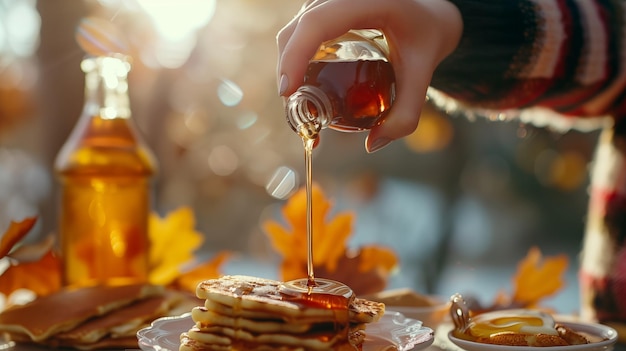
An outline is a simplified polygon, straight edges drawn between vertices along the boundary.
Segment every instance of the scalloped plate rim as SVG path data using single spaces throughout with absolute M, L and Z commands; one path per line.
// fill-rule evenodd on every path
M 399 322 L 412 324 L 403 328 L 408 331 L 408 328 L 417 329 L 418 333 L 413 335 L 411 339 L 402 344 L 393 341 L 393 336 L 390 331 L 389 334 L 381 335 L 376 331 L 374 334 L 368 333 L 363 347 L 363 351 L 374 351 L 383 350 L 391 346 L 396 347 L 398 351 L 414 351 L 423 349 L 431 345 L 434 341 L 434 331 L 431 329 L 422 325 L 421 321 L 408 318 L 398 312 L 392 311 L 383 315 L 380 321 L 371 324 L 372 326 L 377 324 L 384 327 L 387 324 Z M 192 323 L 191 318 L 191 313 L 187 312 L 182 315 L 158 318 L 152 322 L 150 326 L 142 329 L 137 332 L 137 336 L 139 348 L 144 351 L 178 351 L 179 343 L 166 338 L 178 338 L 181 332 L 187 330 Z M 384 345 L 379 345 L 371 346 L 374 342 L 379 343 L 384 343 Z

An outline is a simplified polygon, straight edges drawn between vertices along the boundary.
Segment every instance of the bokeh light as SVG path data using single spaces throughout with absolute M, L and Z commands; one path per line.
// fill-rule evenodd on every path
M 227 176 L 233 173 L 238 167 L 239 163 L 239 159 L 237 153 L 227 145 L 218 145 L 210 152 L 208 160 L 209 165 L 212 171 L 217 175 L 223 176 Z
M 215 13 L 216 5 L 216 0 L 136 0 L 153 21 L 158 37 L 152 48 L 155 60 L 164 68 L 177 68 L 185 63 L 197 43 L 196 32 L 210 21 Z
M 274 174 L 266 186 L 266 191 L 273 197 L 280 199 L 286 199 L 297 190 L 297 184 L 296 173 L 291 169 L 287 167 L 279 167 Z
M 36 51 L 39 41 L 39 32 L 41 24 L 41 19 L 35 8 L 35 0 L 4 0 L 0 5 L 0 25 L 4 30 L 0 30 L 0 51 L 10 52 L 20 57 L 29 57 Z M 1 34 L 4 31 L 5 35 Z
M 543 184 L 550 187 L 554 187 L 563 191 L 571 191 L 581 187 L 587 177 L 587 162 L 584 156 L 575 151 L 560 152 L 553 149 L 546 149 L 538 155 L 535 164 L 535 174 L 538 180 Z
M 425 104 L 421 115 L 418 128 L 411 134 L 404 139 L 406 144 L 409 149 L 417 153 L 427 153 L 439 151 L 445 149 L 450 143 L 454 135 L 453 128 L 448 117 L 444 115 L 429 104 Z
M 243 92 L 241 88 L 236 84 L 232 81 L 228 80 L 224 80 L 218 87 L 217 94 L 221 102 L 226 106 L 232 107 L 238 105 L 241 101 L 243 97 Z

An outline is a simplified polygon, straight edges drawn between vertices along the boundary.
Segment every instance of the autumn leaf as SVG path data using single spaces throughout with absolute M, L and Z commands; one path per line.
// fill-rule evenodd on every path
M 11 221 L 9 227 L 0 240 L 0 258 L 4 257 L 10 253 L 14 246 L 28 234 L 33 227 L 36 222 L 37 218 L 35 217 L 30 217 L 22 220 L 23 221 L 17 222 Z
M 312 189 L 312 195 L 313 215 L 312 219 L 313 239 L 313 264 L 316 276 L 338 280 L 350 285 L 356 293 L 369 293 L 382 290 L 390 273 L 397 267 L 398 260 L 394 252 L 390 249 L 374 246 L 368 246 L 360 248 L 355 255 L 347 246 L 347 242 L 352 233 L 354 218 L 354 214 L 350 212 L 339 213 L 330 219 L 332 204 L 318 185 L 314 183 Z M 270 220 L 263 223 L 263 228 L 273 248 L 283 259 L 280 265 L 281 278 L 286 281 L 306 277 L 308 253 L 306 225 L 307 210 L 306 205 L 306 189 L 302 188 L 291 197 L 282 209 L 286 226 L 274 220 Z M 362 288 L 367 292 L 359 292 L 362 282 L 371 282 Z
M 33 291 L 36 295 L 41 296 L 47 295 L 60 289 L 61 285 L 61 268 L 60 261 L 51 250 L 44 254 L 39 260 L 31 262 L 19 262 L 12 260 L 10 265 L 7 269 L 0 277 L 0 293 L 4 294 L 8 296 L 14 291 L 18 289 L 27 289 Z
M 37 217 L 30 217 L 18 222 L 12 221 L 9 227 L 0 240 L 0 259 L 6 260 L 9 264 L 5 271 L 0 275 L 0 294 L 8 296 L 17 289 L 25 289 L 33 291 L 35 294 L 43 296 L 51 293 L 59 289 L 61 285 L 60 266 L 60 260 L 52 253 L 52 241 L 48 238 L 40 245 L 21 246 L 17 250 L 13 250 L 14 246 L 22 240 L 30 231 L 36 222 Z M 13 258 L 7 257 L 10 253 Z
M 149 223 L 150 253 L 149 278 L 151 283 L 195 291 L 195 285 L 201 280 L 219 276 L 221 267 L 231 254 L 227 252 L 220 252 L 213 259 L 203 263 L 188 272 L 182 272 L 184 265 L 188 264 L 194 260 L 194 251 L 203 243 L 203 235 L 195 229 L 195 218 L 191 209 L 187 207 L 182 207 L 161 218 L 155 213 L 150 214 Z M 38 296 L 46 295 L 61 288 L 61 261 L 52 251 L 52 242 L 49 237 L 43 242 L 27 246 L 23 246 L 13 252 L 16 256 L 12 258 L 5 257 L 11 264 L 0 277 L 0 293 L 8 296 L 17 289 L 26 289 L 31 290 Z M 12 222 L 8 232 L 2 238 L 0 245 L 1 252 L 11 252 L 14 245 L 22 239 L 34 224 L 34 219 L 28 219 L 18 223 Z M 35 256 L 34 260 L 18 259 Z
M 314 184 L 312 188 L 312 194 L 313 214 L 312 218 L 313 240 L 313 258 L 314 266 L 325 265 L 329 271 L 335 270 L 339 258 L 346 252 L 346 242 L 351 234 L 353 218 L 352 213 L 342 213 L 337 215 L 332 219 L 326 220 L 332 205 L 318 185 Z M 299 265 L 306 265 L 308 254 L 306 224 L 307 211 L 306 206 L 306 192 L 303 187 L 291 197 L 283 208 L 282 213 L 289 226 L 285 227 L 275 221 L 271 220 L 264 223 L 264 229 L 267 234 L 274 249 L 287 261 Z
M 389 263 L 398 261 L 392 251 L 386 249 L 370 247 L 365 247 L 358 250 L 351 250 L 345 255 L 341 257 L 338 263 L 338 267 L 334 272 L 329 272 L 322 267 L 318 267 L 315 271 L 316 277 L 327 278 L 342 282 L 350 286 L 350 287 L 356 295 L 364 295 L 376 293 L 385 289 L 389 276 L 397 264 L 393 264 L 393 269 L 387 269 L 386 264 L 378 261 L 379 257 L 372 257 L 371 254 L 375 252 L 386 252 L 391 254 Z M 295 279 L 296 277 L 290 278 Z
M 513 286 L 512 303 L 527 307 L 536 306 L 540 300 L 557 292 L 565 285 L 563 277 L 569 263 L 568 257 L 564 254 L 543 258 L 540 250 L 536 247 L 532 247 L 525 258 L 519 262 L 517 272 L 513 279 Z
M 359 263 L 359 271 L 364 272 L 370 271 L 374 269 L 378 269 L 387 274 L 391 272 L 397 268 L 399 261 L 394 251 L 390 249 L 376 246 L 365 246 L 360 249 L 360 253 L 361 259 Z
M 212 259 L 197 266 L 190 270 L 179 275 L 173 284 L 176 288 L 187 291 L 194 292 L 198 284 L 202 281 L 208 279 L 218 278 L 222 275 L 221 268 L 226 261 L 232 257 L 232 253 L 227 251 L 220 251 Z
M 161 285 L 167 285 L 176 279 L 183 265 L 191 262 L 194 257 L 194 252 L 203 243 L 203 238 L 202 234 L 195 230 L 195 218 L 192 210 L 188 207 L 182 207 L 170 213 L 166 217 L 161 218 L 155 213 L 151 214 L 149 220 L 149 234 L 151 246 L 149 262 L 150 272 L 149 279 L 151 283 Z

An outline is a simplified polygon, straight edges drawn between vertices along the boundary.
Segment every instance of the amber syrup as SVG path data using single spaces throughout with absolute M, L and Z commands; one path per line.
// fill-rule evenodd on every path
M 310 96 L 294 94 L 288 103 L 295 104 L 287 109 L 287 119 L 303 141 L 305 155 L 307 216 L 306 220 L 307 242 L 307 279 L 286 283 L 289 288 L 298 291 L 306 288 L 309 293 L 331 293 L 335 295 L 344 295 L 336 293 L 341 283 L 331 284 L 327 282 L 322 286 L 315 278 L 313 270 L 312 185 L 312 152 L 319 142 L 319 133 L 324 126 L 319 120 L 327 120 L 327 116 L 320 116 L 321 113 L 332 113 L 328 127 L 343 131 L 358 131 L 367 130 L 381 123 L 388 112 L 395 98 L 395 77 L 392 65 L 384 59 L 360 60 L 313 61 L 309 64 L 304 81 L 304 85 L 313 87 L 330 100 L 330 111 L 318 111 L 315 103 L 311 103 Z
M 391 65 L 388 61 L 380 60 L 323 61 L 312 61 L 309 65 L 305 77 L 304 84 L 318 87 L 328 95 L 332 105 L 332 117 L 329 128 L 347 132 L 368 130 L 382 122 L 387 114 L 395 98 L 395 75 Z M 315 109 L 311 105 L 309 109 Z M 315 111 L 310 111 L 315 115 Z
M 372 60 L 322 61 L 312 61 L 309 65 L 305 78 L 304 84 L 326 96 L 315 96 L 315 101 L 329 100 L 331 105 L 313 103 L 312 96 L 302 95 L 294 95 L 288 104 L 287 113 L 287 120 L 302 139 L 305 153 L 306 191 L 307 272 L 307 277 L 283 283 L 282 291 L 286 299 L 294 299 L 307 306 L 334 310 L 336 332 L 345 332 L 347 338 L 349 318 L 349 307 L 354 297 L 354 293 L 347 285 L 333 280 L 316 278 L 314 273 L 313 254 L 313 235 L 312 170 L 312 152 L 319 142 L 319 132 L 325 127 L 346 132 L 353 132 L 367 130 L 382 123 L 395 98 L 395 77 L 391 64 L 385 60 Z
M 318 135 L 308 130 L 300 133 L 302 137 L 305 153 L 306 185 L 306 208 L 307 256 L 307 277 L 290 281 L 284 283 L 282 290 L 283 294 L 287 300 L 291 299 L 296 300 L 305 306 L 313 308 L 325 308 L 333 310 L 336 331 L 345 333 L 347 338 L 349 318 L 349 306 L 354 297 L 353 291 L 346 284 L 332 280 L 320 278 L 315 278 L 313 259 L 313 229 L 312 225 L 313 221 L 312 184 L 312 152 L 318 140 Z M 307 128 L 307 126 L 302 126 L 302 128 Z
M 63 210 L 60 216 L 60 231 L 62 235 L 64 283 L 70 285 L 87 285 L 95 283 L 105 283 L 147 281 L 149 245 L 148 240 L 148 227 L 150 179 L 156 168 L 150 155 L 138 142 L 127 119 L 105 119 L 95 115 L 85 125 L 79 139 L 72 139 L 75 149 L 69 149 L 59 157 L 57 171 L 63 190 L 60 203 Z
M 388 112 L 395 97 L 395 76 L 391 64 L 384 59 L 368 60 L 311 61 L 305 76 L 304 84 L 320 89 L 330 100 L 332 116 L 328 127 L 343 131 L 360 131 L 367 130 L 381 123 Z M 332 300 L 331 306 L 348 306 L 353 294 L 350 288 L 341 283 L 325 279 L 315 279 L 313 265 L 312 190 L 312 152 L 319 142 L 319 133 L 321 129 L 318 118 L 321 112 L 316 109 L 315 104 L 308 103 L 305 109 L 307 116 L 288 116 L 288 121 L 299 121 L 293 126 L 302 139 L 305 152 L 307 216 L 306 220 L 307 242 L 307 278 L 285 283 L 285 290 L 291 293 L 306 293 L 310 299 L 319 299 L 328 302 Z M 295 111 L 302 113 L 300 109 L 288 110 L 288 113 Z

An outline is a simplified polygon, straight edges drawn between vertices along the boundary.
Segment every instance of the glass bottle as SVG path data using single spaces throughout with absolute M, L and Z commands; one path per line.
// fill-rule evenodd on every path
M 339 38 L 323 43 L 310 62 L 302 86 L 288 98 L 286 105 L 286 115 L 288 123 L 295 132 L 304 137 L 317 138 L 321 129 L 328 128 L 346 132 L 354 132 L 367 130 L 381 123 L 388 112 L 395 98 L 395 77 L 393 69 L 388 60 L 388 46 L 383 34 L 376 30 L 352 30 Z
M 94 284 L 114 284 L 128 282 L 146 281 L 148 277 L 148 257 L 149 253 L 148 220 L 150 209 L 151 180 L 157 168 L 154 156 L 142 140 L 133 123 L 129 101 L 127 75 L 130 70 L 130 64 L 126 56 L 102 56 L 85 58 L 80 65 L 85 75 L 85 101 L 82 113 L 76 125 L 55 159 L 55 171 L 60 183 L 59 232 L 63 265 L 64 285 L 84 286 Z

